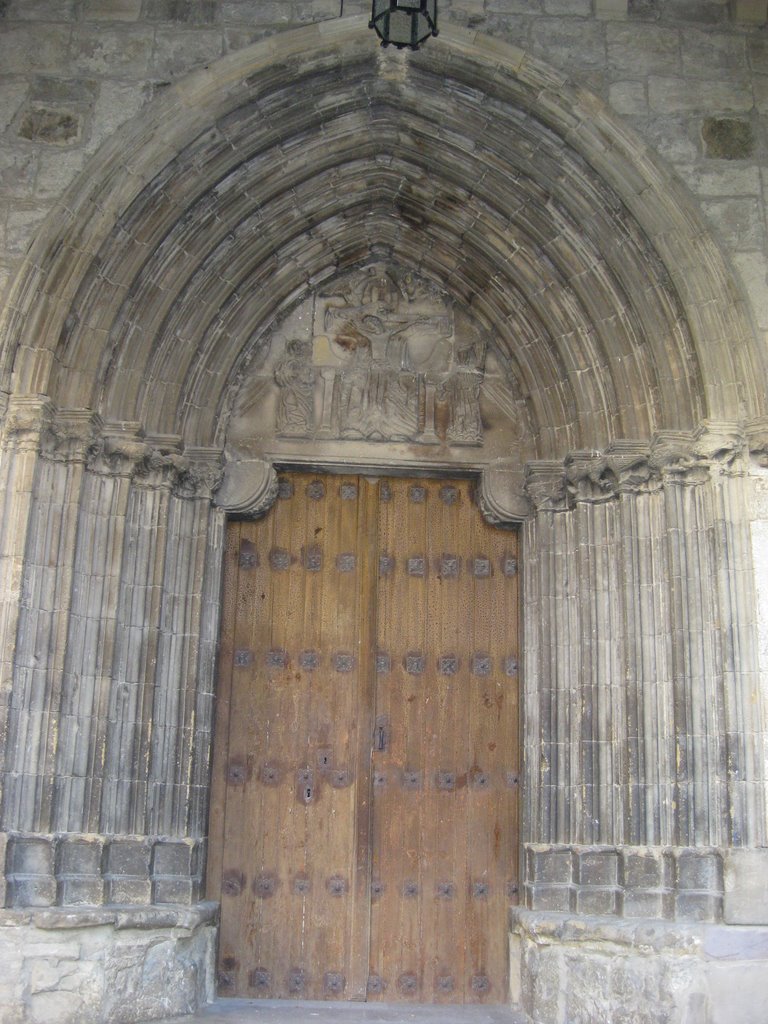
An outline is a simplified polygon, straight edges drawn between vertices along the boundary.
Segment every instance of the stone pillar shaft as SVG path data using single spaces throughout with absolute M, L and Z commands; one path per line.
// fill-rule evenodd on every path
M 530 464 L 527 488 L 537 514 L 525 527 L 525 750 L 527 807 L 523 829 L 526 842 L 553 844 L 718 847 L 760 844 L 765 841 L 765 782 L 755 623 L 754 577 L 751 572 L 745 463 L 708 450 L 712 431 L 696 439 L 667 436 L 658 443 L 651 463 L 627 443 L 613 453 L 573 453 L 559 469 L 555 464 Z

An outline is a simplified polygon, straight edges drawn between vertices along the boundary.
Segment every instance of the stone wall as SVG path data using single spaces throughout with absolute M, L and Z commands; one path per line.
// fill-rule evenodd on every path
M 199 903 L 195 909 L 105 909 L 0 911 L 0 1023 L 5 1024 L 98 1024 L 108 1021 L 124 1024 L 194 1012 L 213 997 L 213 967 L 216 905 Z
M 738 271 L 761 332 L 768 332 L 765 165 L 768 147 L 768 43 L 762 30 L 767 14 L 760 0 L 442 0 L 439 18 L 508 41 L 561 70 L 603 100 L 668 161 L 697 200 Z M 5 0 L 0 9 L 0 295 L 19 266 L 32 235 L 100 145 L 173 81 L 227 53 L 295 26 L 368 12 L 366 0 L 225 0 Z M 371 60 L 375 59 L 375 38 L 371 32 Z

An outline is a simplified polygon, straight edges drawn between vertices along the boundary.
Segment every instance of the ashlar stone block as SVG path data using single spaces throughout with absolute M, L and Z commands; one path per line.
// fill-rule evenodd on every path
M 581 886 L 616 886 L 618 878 L 618 868 L 619 864 L 617 852 L 612 850 L 584 850 L 578 852 L 576 856 L 576 879 Z
M 768 849 L 731 849 L 726 855 L 724 867 L 724 919 L 728 924 L 743 925 L 768 925 Z
M 734 160 L 747 159 L 753 155 L 755 146 L 755 139 L 751 123 L 745 119 L 721 117 L 707 117 L 702 124 L 702 137 L 705 147 L 705 154 L 708 158 L 717 159 Z
M 555 849 L 547 847 L 532 847 L 528 851 L 529 863 L 528 877 L 535 882 L 556 883 L 570 883 L 572 878 L 572 855 L 570 849 Z
M 683 851 L 678 855 L 676 863 L 676 875 L 677 887 L 682 890 L 697 890 L 718 893 L 722 891 L 723 880 L 722 875 L 722 863 L 719 853 L 713 850 L 699 849 L 688 849 Z
M 768 3 L 764 0 L 730 0 L 730 8 L 732 17 L 734 21 L 747 24 L 763 24 L 768 18 Z

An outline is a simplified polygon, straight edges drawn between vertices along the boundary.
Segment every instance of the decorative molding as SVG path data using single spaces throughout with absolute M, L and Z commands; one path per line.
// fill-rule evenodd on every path
M 236 514 L 252 518 L 258 517 L 268 512 L 278 496 L 278 482 L 277 475 L 271 463 L 263 459 L 254 458 L 228 461 L 224 469 L 222 481 L 212 498 L 217 506 L 232 514 Z

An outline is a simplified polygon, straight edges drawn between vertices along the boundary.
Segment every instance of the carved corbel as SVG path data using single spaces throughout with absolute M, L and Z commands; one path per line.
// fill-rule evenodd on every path
M 276 500 L 278 492 L 278 484 L 277 475 L 271 463 L 261 459 L 251 458 L 227 462 L 221 483 L 214 495 L 215 504 L 229 513 L 256 519 L 267 512 Z
M 570 507 L 569 495 L 562 463 L 557 461 L 542 460 L 528 462 L 525 467 L 525 491 L 533 504 L 537 512 L 558 512 L 567 511 Z
M 569 453 L 565 460 L 565 473 L 568 489 L 575 501 L 597 503 L 608 501 L 616 495 L 616 479 L 605 458 L 601 453 L 588 450 Z
M 525 492 L 526 483 L 523 467 L 516 461 L 504 459 L 498 459 L 483 469 L 478 490 L 479 507 L 486 521 L 494 525 L 508 525 L 522 522 L 532 514 L 532 504 Z

